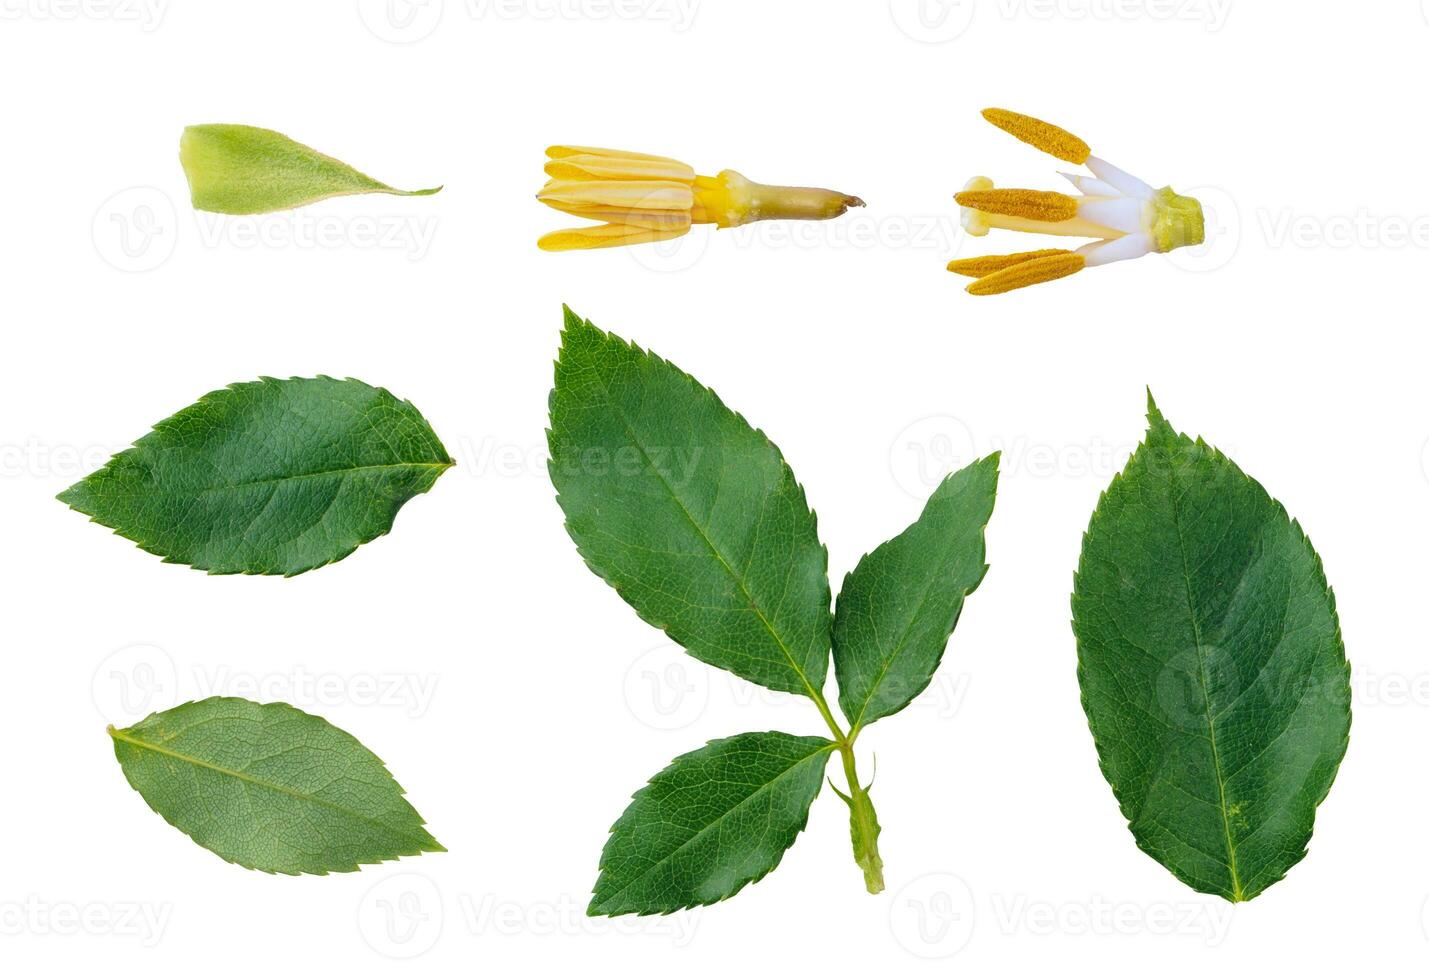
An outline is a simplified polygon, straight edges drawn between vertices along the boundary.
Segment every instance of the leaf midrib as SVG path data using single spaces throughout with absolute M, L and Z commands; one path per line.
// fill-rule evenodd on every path
M 925 583 L 917 605 L 902 631 L 897 644 L 882 664 L 878 674 L 859 708 L 858 717 L 852 721 L 851 730 L 856 733 L 861 730 L 868 708 L 894 663 L 902 654 L 917 622 L 933 590 L 935 581 L 930 577 Z M 966 589 L 958 601 L 963 602 L 968 594 Z
M 306 794 L 284 786 L 136 738 L 126 730 L 118 730 L 110 726 L 109 733 L 115 740 L 201 768 L 209 770 L 308 803 L 320 805 L 405 837 L 413 836 L 410 830 L 394 827 L 376 818 L 328 800 Z
M 1209 697 L 1210 692 L 1205 663 L 1204 648 L 1199 619 L 1195 607 L 1186 547 L 1182 527 L 1174 467 L 1168 479 L 1172 489 L 1171 499 L 1172 521 L 1177 533 L 1178 548 L 1180 552 L 1188 615 L 1190 619 L 1196 648 L 1198 679 L 1203 695 L 1203 712 L 1206 722 L 1228 859 L 1227 868 L 1231 876 L 1232 901 L 1238 902 L 1244 899 L 1237 866 L 1237 858 L 1226 798 L 1226 788 Z
M 217 486 L 200 488 L 195 492 L 208 493 L 224 491 L 339 475 L 344 476 L 365 472 L 375 472 L 395 469 L 428 468 L 444 471 L 454 465 L 452 461 L 438 463 L 428 462 L 409 462 L 385 464 L 370 464 L 352 467 L 338 468 L 284 476 L 244 481 Z
M 821 696 L 810 681 L 807 675 L 749 590 L 744 580 L 734 569 L 667 480 L 634 432 L 626 415 L 612 397 L 604 379 L 595 373 L 607 403 L 624 428 L 626 434 L 687 521 L 741 592 L 763 627 L 774 641 L 812 700 L 819 704 Z
M 793 771 L 820 754 L 829 753 L 837 746 L 830 742 L 793 761 L 770 780 L 762 784 L 732 807 L 720 814 L 675 848 L 645 869 L 614 893 L 598 904 L 603 907 L 608 906 L 686 849 L 710 833 L 713 829 L 760 796 L 770 791 L 779 781 L 788 777 Z

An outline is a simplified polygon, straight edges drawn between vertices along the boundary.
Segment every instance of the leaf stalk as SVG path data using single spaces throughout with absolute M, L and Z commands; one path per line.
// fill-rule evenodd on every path
M 850 829 L 855 861 L 863 869 L 866 887 L 870 894 L 878 894 L 884 890 L 883 865 L 877 844 L 881 829 L 867 788 L 861 784 L 857 773 L 852 740 L 842 741 L 839 747 L 849 788 L 848 796 L 841 795 L 850 808 Z

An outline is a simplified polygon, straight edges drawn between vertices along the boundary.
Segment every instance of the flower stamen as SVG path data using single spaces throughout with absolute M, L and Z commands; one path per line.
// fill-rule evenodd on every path
M 1203 243 L 1205 236 L 1203 208 L 1196 199 L 1175 193 L 1170 187 L 1157 188 L 1091 154 L 1090 145 L 1065 130 L 1030 116 L 995 108 L 984 110 L 984 118 L 1020 140 L 1059 159 L 1087 167 L 1093 175 L 1064 174 L 1080 195 L 1015 188 L 996 188 L 989 177 L 973 177 L 955 198 L 961 207 L 961 224 L 970 236 L 984 236 L 993 228 L 1039 234 L 1094 239 L 1075 252 L 1055 249 L 955 261 L 947 266 L 951 272 L 978 277 L 967 288 L 974 295 L 989 295 L 1057 279 L 1094 267 Z
M 1066 130 L 1034 117 L 998 108 L 987 108 L 981 113 L 987 121 L 1024 142 L 1048 154 L 1064 161 L 1078 165 L 1085 164 L 1091 154 L 1090 145 Z
M 981 278 L 1019 264 L 1039 259 L 1074 254 L 1070 251 L 1063 249 L 1047 249 L 997 256 L 985 256 L 954 260 L 947 265 L 948 271 L 974 278 Z
M 961 206 L 988 213 L 1023 218 L 1035 221 L 1058 222 L 1070 220 L 1077 216 L 1077 200 L 1071 196 L 1057 192 L 1010 188 L 982 190 L 965 190 L 954 196 Z
M 977 279 L 966 288 L 971 295 L 994 295 L 1070 276 L 1082 270 L 1087 265 L 1084 256 L 1075 252 L 1066 252 L 1017 263 Z

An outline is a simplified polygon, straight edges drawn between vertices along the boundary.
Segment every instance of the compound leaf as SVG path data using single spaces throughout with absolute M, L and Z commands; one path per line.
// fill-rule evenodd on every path
M 723 900 L 772 871 L 807 823 L 808 811 L 820 789 L 827 760 L 835 745 L 827 739 L 768 732 L 746 733 L 711 743 L 676 759 L 639 791 L 615 825 L 601 856 L 601 870 L 589 908 L 590 915 L 666 913 Z
M 116 756 L 129 783 L 158 814 L 201 846 L 238 865 L 267 872 L 292 874 L 355 871 L 362 865 L 445 849 L 424 829 L 424 822 L 380 760 L 350 735 L 322 719 L 283 703 L 260 704 L 242 699 L 215 697 L 155 713 L 128 729 L 110 730 Z
M 833 660 L 838 681 L 840 706 L 854 730 L 901 710 L 928 686 L 959 618 L 965 597 L 976 589 L 986 573 L 984 531 L 993 511 L 998 475 L 998 456 L 994 454 L 949 476 L 931 496 L 917 522 L 864 557 L 845 580 L 836 607 L 833 637 Z
M 237 573 L 294 575 L 344 558 L 361 545 L 389 531 L 399 509 L 413 496 L 426 492 L 453 462 L 429 425 L 411 404 L 359 381 L 319 378 L 244 382 L 213 392 L 166 420 L 98 470 L 59 495 L 61 501 L 166 560 L 218 574 Z
M 1305 855 L 1317 806 L 1326 797 L 1347 746 L 1350 718 L 1349 674 L 1332 593 L 1311 543 L 1278 502 L 1223 454 L 1174 430 L 1151 402 L 1148 437 L 1104 494 L 1086 533 L 1072 601 L 1082 699 L 1103 769 L 1139 846 L 1194 889 L 1236 901 L 1250 900 L 1281 877 Z
M 775 445 L 690 376 L 664 360 L 598 328 L 568 311 L 550 406 L 549 469 L 570 534 L 589 567 L 612 586 L 642 616 L 699 659 L 768 688 L 811 696 L 822 688 L 827 673 L 831 623 L 827 557 L 803 491 Z

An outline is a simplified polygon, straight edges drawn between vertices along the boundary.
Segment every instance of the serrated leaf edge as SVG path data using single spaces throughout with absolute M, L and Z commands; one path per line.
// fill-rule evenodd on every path
M 828 577 L 828 549 L 818 537 L 818 514 L 808 503 L 805 488 L 797 479 L 779 447 L 763 430 L 750 424 L 743 415 L 729 408 L 716 392 L 673 363 L 615 334 L 601 329 L 566 306 L 560 354 L 554 363 L 558 370 L 566 349 L 567 338 L 574 330 L 590 330 L 607 342 L 612 342 L 669 369 L 691 386 L 695 392 L 709 396 L 716 407 L 756 433 L 766 441 L 797 492 L 799 502 L 810 514 L 812 529 L 818 543 L 824 572 L 825 608 L 832 609 L 832 589 Z M 709 663 L 696 655 L 669 624 L 646 615 L 631 600 L 624 585 L 595 567 L 594 560 L 578 542 L 568 519 L 563 525 L 588 569 L 615 590 L 640 619 L 662 632 L 695 659 Z M 797 664 L 782 637 L 777 634 L 760 609 L 755 606 L 762 623 L 787 657 L 789 666 L 804 680 L 803 687 L 770 687 L 748 678 L 744 679 L 763 687 L 812 698 L 813 687 L 801 666 Z M 555 487 L 555 455 L 554 434 L 549 425 L 546 429 L 548 452 L 548 473 Z M 824 680 L 827 681 L 828 659 L 832 644 L 833 617 L 829 614 L 827 642 L 825 646 Z M 565 514 L 561 492 L 557 490 L 556 499 Z M 549 400 L 553 408 L 556 392 L 554 386 Z M 709 664 L 723 670 L 729 669 L 719 665 Z
M 355 552 L 358 548 L 389 534 L 399 512 L 410 500 L 404 501 L 394 509 L 385 529 L 357 541 L 353 546 L 326 560 L 293 571 L 283 572 L 248 569 L 215 571 L 208 565 L 200 563 L 191 564 L 165 555 L 149 542 L 139 540 L 76 505 L 68 496 L 92 477 L 110 468 L 116 459 L 130 455 L 147 442 L 160 434 L 160 428 L 197 407 L 217 401 L 243 389 L 293 381 L 316 381 L 353 382 L 389 397 L 399 404 L 407 407 L 426 423 L 432 434 L 437 452 L 447 460 L 443 463 L 406 463 L 306 474 L 284 479 L 298 479 L 360 469 L 430 467 L 439 470 L 430 487 L 413 496 L 427 493 L 445 471 L 456 465 L 430 423 L 410 400 L 399 399 L 386 388 L 372 385 L 352 377 L 341 379 L 319 374 L 309 378 L 294 376 L 284 379 L 263 375 L 256 381 L 235 382 L 205 394 L 194 402 L 152 425 L 149 431 L 134 441 L 132 446 L 115 454 L 98 469 L 56 495 L 56 499 L 71 509 L 88 517 L 90 522 L 110 529 L 115 535 L 131 542 L 139 549 L 160 558 L 163 563 L 179 565 L 217 576 L 236 574 L 290 578 L 341 561 Z
M 127 728 L 117 729 L 112 724 L 106 727 L 111 740 L 147 750 L 261 785 L 269 789 L 341 810 L 388 830 L 393 829 L 363 814 L 317 798 L 303 796 L 276 784 L 272 784 L 178 753 L 168 751 L 126 735 L 134 728 L 161 714 L 212 702 L 235 702 L 287 709 L 309 718 L 315 718 L 347 738 L 372 756 L 403 798 L 408 795 L 380 757 L 357 738 L 324 718 L 304 711 L 286 702 L 254 702 L 242 698 L 215 696 L 186 702 L 150 714 Z M 411 849 L 399 849 L 392 856 L 372 861 L 360 861 L 349 867 L 293 871 L 257 867 L 218 853 L 201 843 L 188 831 L 180 827 L 166 814 L 154 807 L 129 777 L 128 771 L 120 760 L 120 768 L 128 784 L 150 809 L 204 850 L 230 864 L 268 874 L 280 874 L 296 877 L 305 875 L 324 876 L 330 873 L 347 873 L 359 871 L 365 866 L 374 866 L 425 853 L 445 853 L 447 849 L 427 831 L 425 819 L 413 808 L 419 828 L 432 844 Z
M 1176 442 L 1192 445 L 1210 453 L 1215 460 L 1226 465 L 1266 495 L 1275 511 L 1289 523 L 1293 532 L 1310 554 L 1313 564 L 1313 579 L 1324 591 L 1334 629 L 1333 646 L 1343 666 L 1343 690 L 1347 715 L 1339 753 L 1331 766 L 1324 790 L 1310 807 L 1308 828 L 1299 853 L 1279 874 L 1253 889 L 1246 888 L 1244 882 L 1239 896 L 1204 888 L 1175 869 L 1133 832 L 1133 839 L 1139 848 L 1179 880 L 1198 893 L 1215 895 L 1233 903 L 1250 901 L 1278 882 L 1307 855 L 1319 807 L 1328 796 L 1347 751 L 1352 718 L 1350 667 L 1345 649 L 1335 596 L 1324 572 L 1322 559 L 1297 519 L 1290 516 L 1284 505 L 1229 457 L 1199 436 L 1194 439 L 1171 426 L 1157 406 L 1148 387 L 1148 435 L 1101 494 L 1082 538 L 1081 556 L 1085 556 L 1088 543 L 1093 540 L 1091 529 L 1107 500 L 1127 477 L 1139 453 L 1148 448 L 1152 434 L 1160 429 Z M 1079 699 L 1092 736 L 1101 773 L 1112 790 L 1120 811 L 1130 826 L 1135 817 L 1105 762 L 1104 742 L 1093 721 L 1085 685 L 1084 645 L 1076 623 L 1076 600 L 1082 577 L 1082 563 L 1079 557 L 1072 596 L 1072 629 L 1077 643 Z
M 597 907 L 596 895 L 607 872 L 606 857 L 609 842 L 603 847 L 598 868 L 599 872 L 586 915 L 613 917 L 632 914 L 638 916 L 665 915 L 691 908 L 707 906 L 729 899 L 748 886 L 760 881 L 779 866 L 784 856 L 807 827 L 808 815 L 822 788 L 823 782 L 821 778 L 802 820 L 794 830 L 771 866 L 754 877 L 739 883 L 723 894 L 705 901 L 694 902 L 666 908 L 607 912 Z M 706 742 L 704 746 L 678 756 L 648 780 L 646 784 L 631 795 L 631 802 L 607 832 L 612 836 L 621 827 L 632 806 L 646 794 L 657 780 L 676 769 L 681 763 L 703 751 L 746 735 L 756 734 L 773 735 L 791 738 L 805 738 L 821 736 L 796 736 L 783 732 L 771 730 L 762 733 L 748 732 Z M 831 757 L 838 744 L 825 740 L 826 744 L 793 763 L 781 773 L 781 777 L 816 756 L 826 754 Z M 676 853 L 707 832 L 707 826 L 671 853 Z M 734 809 L 746 805 L 753 795 L 740 801 Z M 764 792 L 773 783 L 765 783 L 755 794 Z M 601 905 L 608 905 L 611 899 L 607 898 Z M 669 860 L 669 855 L 660 862 Z M 620 891 L 629 889 L 629 884 Z M 643 874 L 650 874 L 648 868 Z
M 838 597 L 843 595 L 851 579 L 870 556 L 905 535 L 922 520 L 937 493 L 955 477 L 969 469 L 991 465 L 993 477 L 992 495 L 993 505 L 987 519 L 980 526 L 978 532 L 983 558 L 982 571 L 977 580 L 963 591 L 947 637 L 934 660 L 929 682 L 940 666 L 962 615 L 966 598 L 975 592 L 986 578 L 990 565 L 986 560 L 986 532 L 995 511 L 1001 476 L 1000 468 L 1001 452 L 997 450 L 961 469 L 948 474 L 927 500 L 918 518 L 893 537 L 862 555 L 852 570 L 845 574 Z M 840 707 L 851 727 L 851 737 L 855 737 L 863 729 L 879 720 L 898 714 L 926 689 L 927 685 L 913 692 L 897 707 L 865 724 L 863 719 L 873 695 L 897 657 L 897 652 L 885 662 L 877 680 L 873 684 L 856 718 L 849 716 L 840 699 Z M 919 612 L 936 583 L 929 582 L 925 587 L 919 606 Z M 907 639 L 906 630 L 897 647 L 900 652 Z M 833 658 L 836 676 L 838 659 L 836 650 Z M 834 620 L 836 625 L 838 603 L 836 598 Z

